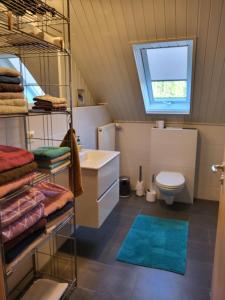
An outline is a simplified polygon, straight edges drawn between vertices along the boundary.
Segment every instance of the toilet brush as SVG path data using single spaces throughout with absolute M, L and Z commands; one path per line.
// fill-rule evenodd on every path
M 136 195 L 139 196 L 143 196 L 144 194 L 144 183 L 142 179 L 142 166 L 139 166 L 139 179 L 136 184 Z

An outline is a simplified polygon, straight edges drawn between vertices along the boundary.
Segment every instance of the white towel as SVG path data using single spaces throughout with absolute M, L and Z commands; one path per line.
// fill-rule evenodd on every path
M 68 287 L 68 283 L 59 283 L 55 281 L 46 279 L 40 279 L 36 281 L 35 281 L 31 287 L 30 287 L 26 293 L 21 299 L 22 300 L 58 300 L 60 299 L 67 288 Z

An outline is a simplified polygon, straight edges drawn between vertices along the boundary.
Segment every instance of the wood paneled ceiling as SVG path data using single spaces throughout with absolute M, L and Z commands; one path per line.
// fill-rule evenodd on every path
M 108 103 L 112 115 L 115 120 L 142 121 L 155 119 L 145 113 L 131 45 L 135 42 L 163 40 L 174 38 L 196 37 L 196 58 L 194 74 L 192 115 L 184 117 L 180 116 L 163 118 L 168 120 L 192 122 L 217 123 L 225 123 L 225 7 L 224 0 L 71 0 L 72 40 L 73 50 L 79 67 L 96 100 Z

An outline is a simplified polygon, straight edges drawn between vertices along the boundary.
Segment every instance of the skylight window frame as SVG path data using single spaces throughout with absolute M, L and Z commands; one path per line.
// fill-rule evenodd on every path
M 195 42 L 195 38 L 189 38 L 187 39 L 183 39 L 164 41 L 144 43 L 145 44 L 133 44 L 133 50 L 141 88 L 146 114 L 163 114 L 190 115 L 192 106 L 192 89 L 194 62 Z M 187 80 L 185 79 L 187 83 L 187 96 L 183 102 L 181 98 L 157 98 L 158 100 L 153 96 L 152 83 L 150 72 L 149 64 L 147 54 L 147 49 L 159 48 L 180 47 L 188 46 L 187 69 Z M 176 104 L 181 106 L 178 110 L 174 109 L 174 108 Z M 160 108 L 154 110 L 154 106 L 158 107 Z M 171 81 L 166 79 L 163 81 Z M 182 107 L 182 102 L 183 104 L 183 110 Z

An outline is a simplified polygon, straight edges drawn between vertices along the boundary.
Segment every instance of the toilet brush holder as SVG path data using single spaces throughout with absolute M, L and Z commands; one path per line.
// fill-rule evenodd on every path
M 146 193 L 146 201 L 151 202 L 155 202 L 156 200 L 156 191 L 152 190 L 150 190 L 148 189 Z

